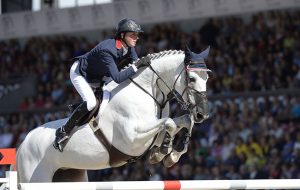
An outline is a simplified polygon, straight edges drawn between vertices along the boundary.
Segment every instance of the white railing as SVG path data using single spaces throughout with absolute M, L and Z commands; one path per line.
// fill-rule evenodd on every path
M 17 172 L 15 171 L 6 171 L 6 178 L 0 178 L 0 184 L 3 184 L 1 185 L 0 186 L 0 190 L 16 190 L 18 189 L 17 178 Z
M 266 179 L 264 180 L 200 180 L 202 181 L 196 180 L 170 181 L 138 181 L 116 182 L 85 182 L 63 183 L 20 183 L 20 190 L 60 190 L 125 190 L 198 190 L 229 189 L 300 189 L 300 179 Z
M 6 171 L 6 178 L 0 178 L 0 184 L 2 183 L 4 184 L 0 186 L 0 190 L 44 190 L 197 190 L 230 189 L 300 189 L 300 179 L 270 179 L 248 180 L 192 180 L 170 181 L 129 181 L 123 182 L 119 181 L 113 182 L 71 182 L 63 183 L 65 182 L 53 183 L 17 183 L 17 171 Z

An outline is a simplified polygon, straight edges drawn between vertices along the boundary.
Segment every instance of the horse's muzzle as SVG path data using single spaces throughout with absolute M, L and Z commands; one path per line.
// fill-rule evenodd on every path
M 209 118 L 209 114 L 205 114 L 198 112 L 197 111 L 194 115 L 194 119 L 195 123 L 201 123 L 205 120 Z
M 194 98 L 195 102 L 194 100 L 195 105 L 192 111 L 195 123 L 201 123 L 205 120 L 209 118 L 209 112 L 208 114 L 209 109 L 208 108 L 208 104 L 207 93 L 205 92 L 198 92 L 193 94 Z

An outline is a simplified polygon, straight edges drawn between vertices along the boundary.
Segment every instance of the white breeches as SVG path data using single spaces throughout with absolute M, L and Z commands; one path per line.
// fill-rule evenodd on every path
M 85 79 L 84 77 L 79 74 L 78 75 L 75 71 L 79 63 L 78 61 L 75 61 L 72 66 L 70 70 L 70 78 L 72 83 L 77 91 L 80 95 L 83 100 L 87 102 L 87 108 L 90 112 L 96 105 L 96 98 L 93 91 L 91 87 Z

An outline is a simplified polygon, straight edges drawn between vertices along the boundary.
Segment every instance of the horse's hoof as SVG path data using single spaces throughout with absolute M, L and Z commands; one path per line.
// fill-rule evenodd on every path
M 170 153 L 170 154 L 166 156 L 163 160 L 163 165 L 168 168 L 173 166 L 174 164 L 178 162 L 179 158 L 180 157 L 176 157 L 173 153 Z
M 189 142 L 190 136 L 188 129 L 184 128 L 182 129 L 177 133 L 178 137 L 178 139 L 177 137 L 173 146 L 173 149 L 178 152 L 180 152 L 184 151 L 184 149 L 188 146 Z
M 152 155 L 148 157 L 148 160 L 149 164 L 156 164 L 160 162 L 163 158 L 164 157 L 161 158 L 156 155 Z
M 160 147 L 160 153 L 164 155 L 167 155 L 171 153 L 172 149 L 172 147 Z
M 173 148 L 173 139 L 168 132 L 165 135 L 165 136 L 162 143 L 159 152 L 165 155 L 166 155 L 170 154 Z
M 155 148 L 151 150 L 148 156 L 148 163 L 151 164 L 156 164 L 162 161 L 162 159 L 166 156 L 164 155 L 159 152 L 159 148 L 157 147 L 155 147 Z

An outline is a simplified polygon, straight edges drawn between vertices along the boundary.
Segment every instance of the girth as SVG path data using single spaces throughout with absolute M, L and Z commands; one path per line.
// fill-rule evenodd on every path
M 113 146 L 107 139 L 103 132 L 98 125 L 97 121 L 93 118 L 92 118 L 89 123 L 89 124 L 95 135 L 98 139 L 105 147 L 107 150 L 109 154 L 109 163 L 111 167 L 118 167 L 125 164 L 124 163 L 124 162 L 129 163 L 136 161 L 139 157 L 131 156 L 124 153 L 123 153 Z

